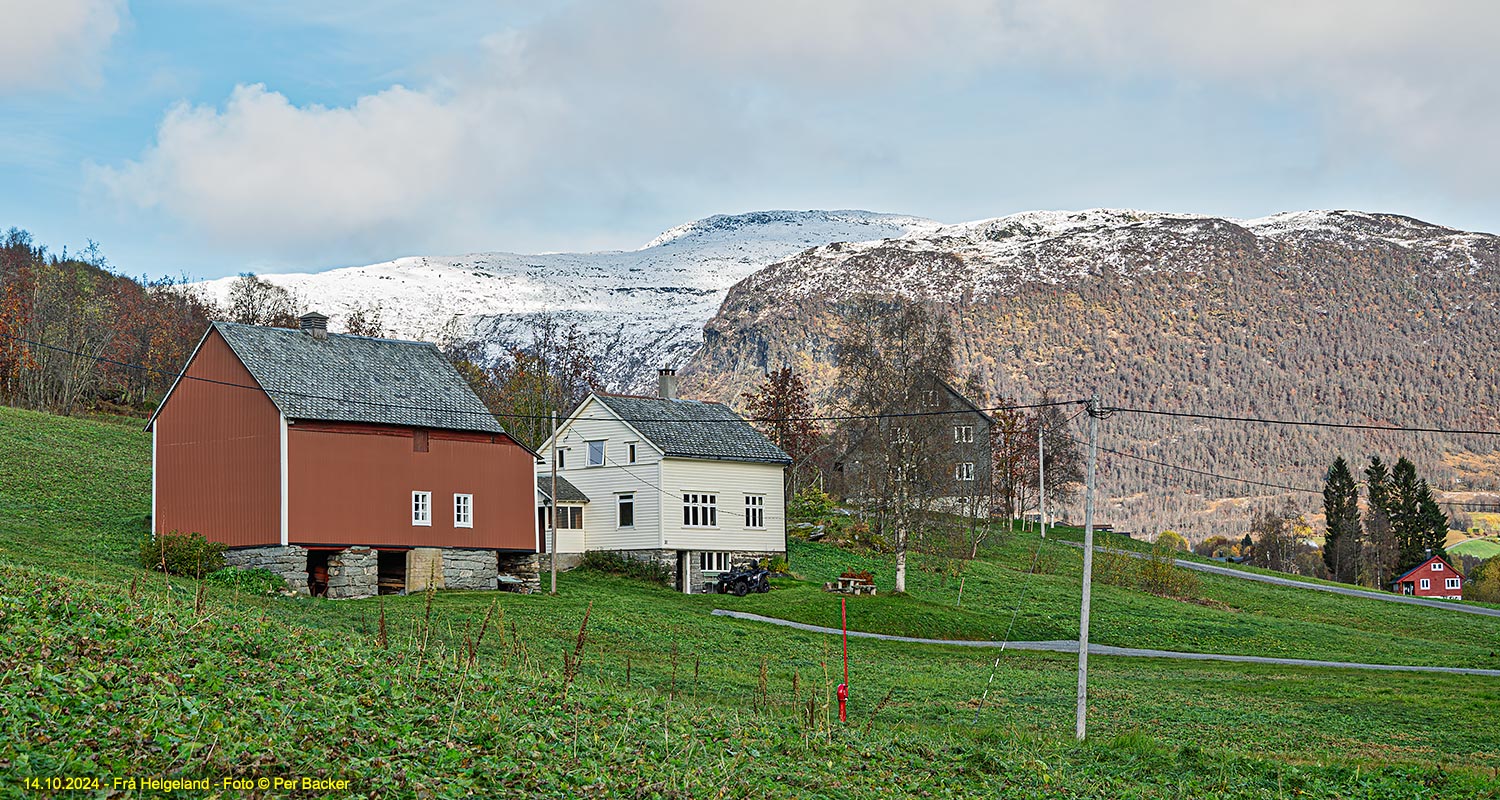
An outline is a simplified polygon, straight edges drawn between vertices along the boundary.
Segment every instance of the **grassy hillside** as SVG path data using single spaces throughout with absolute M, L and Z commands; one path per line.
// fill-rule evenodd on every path
M 1091 740 L 1072 742 L 1073 657 L 1006 652 L 976 721 L 995 653 L 867 641 L 851 643 L 851 727 L 828 726 L 830 690 L 841 678 L 835 638 L 708 616 L 715 604 L 836 625 L 837 603 L 810 585 L 860 559 L 816 544 L 796 547 L 793 566 L 811 582 L 787 581 L 767 596 L 704 598 L 583 571 L 564 574 L 560 597 L 455 592 L 364 601 L 259 598 L 216 587 L 186 582 L 136 570 L 129 562 L 130 540 L 149 504 L 148 442 L 137 428 L 0 410 L 0 436 L 18 445 L 0 484 L 0 758 L 12 766 L 0 787 L 14 795 L 24 776 L 159 774 L 178 776 L 350 775 L 356 783 L 332 794 L 461 795 L 474 786 L 478 794 L 661 796 L 888 796 L 894 787 L 911 794 L 1113 797 L 1500 797 L 1500 731 L 1464 722 L 1500 714 L 1500 687 L 1491 679 L 1095 658 L 1091 675 Z M 1350 654 L 1384 625 L 1415 659 L 1487 664 L 1473 637 L 1497 634 L 1404 608 L 1377 624 L 1337 619 L 1379 609 L 1308 606 L 1223 586 L 1215 597 L 1238 610 L 1169 601 L 1103 586 L 1097 593 L 1099 641 L 1187 649 L 1187 642 L 1233 647 L 1238 623 L 1259 652 L 1283 640 L 1292 653 L 1313 649 L 1324 634 Z M 849 605 L 857 628 L 999 638 L 1014 606 L 1018 559 L 1031 557 L 1035 541 L 1016 536 L 972 568 L 960 610 L 939 578 L 917 570 L 910 598 L 864 598 Z M 1057 549 L 1055 571 L 1035 578 L 1013 635 L 1055 639 L 1076 613 L 1066 548 Z M 566 691 L 562 653 L 574 649 L 584 613 L 589 614 L 580 669 Z
M 1500 539 L 1494 538 L 1473 538 L 1451 547 L 1449 552 L 1485 559 L 1491 558 L 1500 555 Z

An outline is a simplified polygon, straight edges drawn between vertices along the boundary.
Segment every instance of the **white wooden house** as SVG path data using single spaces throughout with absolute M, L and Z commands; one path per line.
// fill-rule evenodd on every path
M 537 468 L 539 497 L 550 489 L 551 459 L 557 459 L 558 474 L 572 491 L 571 503 L 582 508 L 582 529 L 558 528 L 558 557 L 596 550 L 616 551 L 640 559 L 658 561 L 671 570 L 677 587 L 687 593 L 699 593 L 719 572 L 786 552 L 784 471 L 791 458 L 723 404 L 676 398 L 676 378 L 671 370 L 661 370 L 659 398 L 592 394 L 559 426 L 556 438 L 540 448 L 544 458 Z M 558 492 L 562 505 L 571 502 L 560 482 Z

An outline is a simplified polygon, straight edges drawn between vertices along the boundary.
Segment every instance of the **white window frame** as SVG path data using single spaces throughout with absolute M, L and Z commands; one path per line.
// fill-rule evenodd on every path
M 412 525 L 418 527 L 432 527 L 432 493 L 428 491 L 413 491 L 411 504 L 410 506 Z
M 935 406 L 939 404 L 938 394 L 937 390 L 923 390 L 921 397 L 921 402 L 927 406 Z
M 454 527 L 472 529 L 474 525 L 474 500 L 472 494 L 462 493 L 454 493 Z
M 961 462 L 955 465 L 955 480 L 963 482 L 971 482 L 975 480 L 975 462 Z
M 636 464 L 638 461 L 638 442 L 626 442 L 627 457 L 626 460 L 628 464 Z
M 1430 566 L 1430 570 L 1434 572 L 1444 571 L 1444 566 L 1442 562 L 1433 562 Z
M 603 467 L 607 462 L 607 440 L 591 440 L 586 442 L 586 461 L 585 463 L 587 467 Z M 599 461 L 595 463 L 594 458 L 595 448 L 596 444 L 598 447 Z
M 563 448 L 559 447 L 554 449 L 554 459 L 558 470 L 566 469 L 566 454 L 567 448 Z
M 721 552 L 701 551 L 700 556 L 700 571 L 705 574 L 729 571 L 731 567 L 728 552 Z
M 974 443 L 974 427 L 971 425 L 958 425 L 954 427 L 954 443 Z
M 616 529 L 625 530 L 631 530 L 635 528 L 635 505 L 634 501 L 635 497 L 635 493 L 621 493 L 616 495 Z M 623 507 L 628 504 L 631 508 L 631 525 L 621 525 L 621 512 Z
M 714 529 L 718 528 L 717 519 L 717 493 L 697 492 L 689 492 L 685 491 L 682 495 L 683 505 L 683 528 Z
M 1429 590 L 1431 587 L 1431 583 L 1430 579 L 1426 578 L 1420 579 L 1420 584 L 1419 588 L 1423 590 Z
M 1445 579 L 1445 588 L 1449 590 L 1456 590 L 1461 589 L 1461 578 L 1451 577 Z
M 766 529 L 765 520 L 765 495 L 745 495 L 745 529 L 762 530 Z

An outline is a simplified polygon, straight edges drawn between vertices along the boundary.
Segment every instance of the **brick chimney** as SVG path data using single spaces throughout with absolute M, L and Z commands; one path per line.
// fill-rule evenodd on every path
M 659 395 L 661 399 L 672 400 L 677 399 L 677 378 L 675 374 L 675 369 L 665 367 L 658 370 L 658 381 Z
M 301 331 L 319 340 L 327 339 L 328 334 L 327 327 L 328 317 L 317 312 L 313 311 L 303 315 L 299 318 Z

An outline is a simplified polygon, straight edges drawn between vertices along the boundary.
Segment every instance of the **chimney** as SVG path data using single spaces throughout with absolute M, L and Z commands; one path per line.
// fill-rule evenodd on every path
M 315 339 L 322 340 L 326 339 L 328 335 L 327 327 L 328 317 L 317 312 L 313 311 L 303 315 L 299 318 L 301 331 L 311 336 Z
M 675 369 L 669 368 L 661 368 L 658 372 L 658 381 L 659 395 L 661 399 L 672 400 L 677 399 L 677 378 L 675 374 Z

